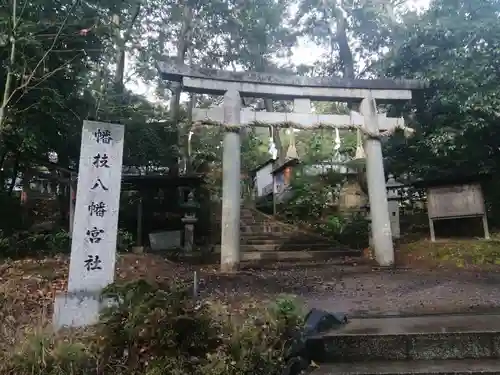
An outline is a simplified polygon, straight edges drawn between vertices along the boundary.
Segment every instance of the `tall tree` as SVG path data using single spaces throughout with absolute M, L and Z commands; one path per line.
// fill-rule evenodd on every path
M 318 65 L 320 74 L 335 75 L 340 73 L 347 78 L 353 78 L 358 74 L 363 74 L 368 66 L 381 55 L 385 48 L 393 45 L 394 41 L 393 35 L 402 25 L 400 14 L 406 12 L 406 8 L 402 6 L 400 1 L 392 0 L 300 0 L 298 4 L 298 10 L 293 22 L 300 27 L 303 33 L 316 43 L 324 47 L 326 52 L 322 64 Z
M 0 32 L 0 59 L 3 63 L 0 67 L 0 87 L 1 91 L 0 114 L 0 180 L 4 181 L 10 171 L 14 177 L 25 168 L 30 168 L 33 162 L 41 158 L 45 159 L 48 151 L 60 148 L 60 159 L 64 161 L 78 148 L 68 144 L 68 140 L 72 140 L 77 132 L 75 127 L 77 123 L 81 124 L 81 116 L 87 109 L 82 94 L 88 81 L 88 68 L 100 58 L 105 33 L 99 21 L 101 17 L 101 10 L 92 3 L 76 1 L 64 1 L 56 3 L 44 1 L 34 3 L 29 1 L 11 0 L 0 14 Z
M 393 167 L 399 170 L 405 170 L 422 176 L 448 172 L 453 173 L 466 170 L 488 172 L 496 170 L 500 161 L 497 150 L 500 145 L 500 136 L 497 125 L 500 114 L 497 109 L 499 104 L 498 83 L 499 73 L 496 62 L 500 55 L 499 43 L 500 27 L 496 21 L 500 11 L 500 2 L 496 0 L 481 0 L 473 2 L 462 0 L 436 0 L 418 22 L 410 26 L 407 33 L 408 37 L 397 51 L 392 52 L 384 62 L 384 73 L 395 77 L 422 78 L 430 80 L 431 87 L 422 98 L 414 99 L 414 105 L 418 105 L 416 115 L 421 128 L 416 137 L 403 146 L 397 139 L 387 145 Z
M 62 73 L 67 73 L 73 77 L 80 72 L 87 62 L 99 55 L 99 39 L 86 35 L 86 30 L 98 20 L 99 12 L 89 3 L 84 4 L 77 0 L 58 3 L 56 8 L 52 3 L 43 2 L 33 3 L 29 1 L 11 0 L 9 6 L 3 8 L 2 16 L 0 20 L 1 29 L 5 30 L 5 34 L 1 35 L 0 53 L 4 62 L 1 77 L 2 95 L 0 105 L 0 137 L 8 125 L 8 110 L 16 107 L 27 93 L 34 91 L 40 91 L 48 88 L 47 81 Z

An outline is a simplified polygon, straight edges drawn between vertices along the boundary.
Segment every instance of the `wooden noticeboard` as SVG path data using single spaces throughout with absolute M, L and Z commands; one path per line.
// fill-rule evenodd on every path
M 431 240 L 435 242 L 434 224 L 434 220 L 453 219 L 461 218 L 480 217 L 483 219 L 483 225 L 485 234 L 485 238 L 489 239 L 489 233 L 487 223 L 483 196 L 480 184 L 462 184 L 458 185 L 443 186 L 428 188 L 427 193 L 427 203 Z

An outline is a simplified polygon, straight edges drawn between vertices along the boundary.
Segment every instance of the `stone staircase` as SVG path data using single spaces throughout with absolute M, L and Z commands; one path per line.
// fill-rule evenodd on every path
M 346 325 L 325 334 L 315 336 L 307 342 L 308 352 L 312 354 L 313 360 L 318 366 L 311 375 L 329 375 L 346 374 L 369 375 L 382 374 L 386 375 L 409 374 L 500 374 L 500 315 L 491 314 L 489 315 L 450 315 L 410 317 L 386 317 L 354 319 Z
M 288 261 L 327 260 L 335 259 L 342 260 L 347 257 L 354 258 L 361 256 L 361 251 L 351 249 L 334 243 L 330 240 L 319 235 L 282 222 L 251 207 L 242 207 L 240 222 L 240 247 L 243 261 Z

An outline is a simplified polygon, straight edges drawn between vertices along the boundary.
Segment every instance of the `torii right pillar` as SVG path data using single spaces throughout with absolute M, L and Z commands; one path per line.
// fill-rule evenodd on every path
M 394 265 L 394 249 L 392 237 L 387 195 L 383 161 L 382 148 L 380 139 L 375 137 L 365 137 L 364 145 L 366 156 L 366 171 L 370 208 L 370 213 L 372 226 L 371 232 L 375 258 L 380 266 L 385 267 L 389 267 Z M 364 118 L 365 128 L 369 133 L 375 134 L 379 134 L 379 128 L 376 104 L 370 93 L 361 101 L 360 111 Z

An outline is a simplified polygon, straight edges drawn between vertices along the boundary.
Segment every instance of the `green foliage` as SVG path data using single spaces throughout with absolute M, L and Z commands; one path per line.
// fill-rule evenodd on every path
M 99 59 L 104 37 L 103 29 L 99 29 L 99 10 L 90 3 L 65 1 L 55 4 L 48 2 L 16 1 L 17 9 L 16 29 L 11 21 L 13 8 L 5 6 L 0 18 L 0 29 L 13 34 L 8 43 L 0 44 L 0 60 L 9 61 L 13 41 L 15 48 L 14 62 L 11 73 L 11 86 L 4 92 L 7 81 L 7 63 L 0 67 L 0 89 L 2 100 L 9 99 L 6 109 L 6 117 L 1 119 L 1 135 L 5 144 L 0 145 L 2 153 L 6 148 L 14 154 L 22 154 L 30 157 L 43 155 L 51 149 L 57 149 L 61 160 L 65 160 L 70 154 L 74 155 L 78 148 L 72 148 L 68 141 L 72 139 L 77 124 L 81 126 L 81 115 L 85 110 L 85 105 L 80 99 L 82 78 L 87 74 L 88 67 Z M 88 28 L 94 25 L 96 29 L 86 35 L 80 34 L 80 30 Z
M 496 266 L 500 265 L 500 242 L 494 234 L 492 240 L 475 239 L 471 240 L 450 240 L 434 242 L 420 240 L 401 245 L 400 253 L 416 261 L 422 261 L 430 264 L 440 266 L 471 267 L 482 266 L 480 267 Z
M 345 181 L 345 176 L 335 172 L 329 172 L 324 175 L 316 176 L 309 176 L 302 173 L 297 174 L 292 181 L 291 186 L 290 196 L 286 203 L 280 208 L 280 212 L 289 222 L 303 223 L 314 229 L 319 233 L 334 240 L 339 243 L 354 248 L 364 248 L 368 246 L 369 230 L 369 223 L 362 213 L 346 214 L 338 213 L 336 205 L 340 192 L 340 188 Z
M 118 231 L 117 236 L 117 250 L 121 252 L 129 251 L 132 247 L 134 243 L 134 239 L 133 235 L 129 232 L 125 230 L 120 228 Z
M 7 235 L 0 230 L 0 257 L 10 257 L 17 258 L 31 255 L 32 256 L 38 256 L 44 254 L 50 254 L 69 253 L 71 241 L 67 232 L 63 230 L 40 232 L 20 231 Z
M 400 40 L 399 47 L 386 56 L 381 65 L 381 73 L 393 77 L 428 79 L 430 88 L 414 98 L 413 105 L 403 108 L 409 115 L 410 124 L 419 130 L 414 138 L 407 140 L 398 135 L 388 140 L 384 151 L 389 169 L 396 175 L 404 175 L 416 178 L 430 179 L 482 174 L 498 175 L 500 160 L 498 150 L 500 146 L 500 133 L 498 128 L 500 99 L 498 85 L 500 74 L 497 68 L 497 61 L 500 57 L 500 26 L 497 21 L 497 16 L 500 11 L 500 2 L 496 0 L 480 0 L 471 2 L 464 0 L 438 0 L 432 2 L 428 10 L 407 24 L 407 30 Z M 492 225 L 498 225 L 494 218 L 498 217 L 500 205 L 497 178 L 493 177 L 484 187 L 488 210 Z
M 306 35 L 325 50 L 324 57 L 309 69 L 315 74 L 326 75 L 338 75 L 341 71 L 347 78 L 353 78 L 357 74 L 364 75 L 384 49 L 394 45 L 398 36 L 404 28 L 404 21 L 400 22 L 402 13 L 406 13 L 406 7 L 401 5 L 401 1 L 389 0 L 368 1 L 352 0 L 347 2 L 336 0 L 323 1 L 315 0 L 300 0 L 293 22 L 300 30 L 302 35 Z
M 44 332 L 39 332 L 26 340 L 22 345 L 20 349 L 9 356 L 8 361 L 0 365 L 0 374 L 7 375 L 98 375 L 98 369 L 95 365 L 96 359 L 92 350 L 92 345 L 87 344 L 85 336 L 79 335 L 79 340 L 74 341 L 69 338 L 59 338 Z
M 35 232 L 31 231 L 17 231 L 11 234 L 7 234 L 0 230 L 0 257 L 7 257 L 18 258 L 28 256 L 35 256 L 55 254 L 66 254 L 70 252 L 71 240 L 67 231 L 61 230 Z M 130 250 L 133 243 L 133 236 L 128 232 L 121 229 L 118 232 L 118 239 L 117 244 L 118 250 L 123 252 Z
M 102 322 L 97 333 L 103 338 L 99 343 L 103 355 L 104 365 L 112 367 L 123 366 L 127 368 L 130 373 L 142 373 L 150 371 L 151 366 L 161 368 L 167 371 L 179 371 L 179 373 L 194 373 L 196 364 L 192 357 L 202 360 L 205 354 L 212 351 L 218 345 L 214 329 L 211 325 L 210 315 L 206 306 L 198 307 L 190 297 L 190 290 L 184 286 L 162 287 L 156 287 L 142 281 L 119 287 L 115 286 L 108 289 L 105 296 L 110 296 L 119 301 L 117 307 L 110 309 L 103 314 Z
M 282 328 L 295 330 L 298 327 L 302 325 L 304 316 L 304 312 L 301 308 L 295 296 L 282 296 L 277 299 L 274 304 L 272 304 L 270 308 L 271 316 L 276 317 L 278 322 L 283 325 Z M 286 335 L 289 336 L 296 332 L 287 332 Z
M 241 155 L 242 159 L 241 162 L 243 171 L 250 171 L 260 165 L 269 160 L 270 156 L 268 152 L 268 140 L 264 141 L 262 136 L 260 138 L 255 129 L 251 129 L 242 139 L 241 150 Z
M 369 243 L 369 223 L 365 216 L 361 214 L 341 214 L 328 216 L 325 221 L 317 223 L 316 226 L 320 233 L 337 241 L 337 242 L 355 249 L 362 249 L 368 247 Z
M 296 337 L 303 325 L 303 315 L 293 298 L 284 297 L 277 300 L 267 311 L 251 313 L 243 323 L 234 321 L 225 324 L 222 343 L 216 353 L 210 355 L 210 359 L 202 370 L 204 374 L 223 375 L 255 374 L 270 375 L 277 375 L 282 373 L 286 345 L 292 337 Z
M 385 149 L 390 166 L 396 174 L 407 173 L 424 178 L 439 175 L 459 175 L 467 171 L 471 173 L 496 173 L 499 164 L 498 153 L 492 152 L 500 147 L 500 137 L 498 133 L 498 83 L 499 74 L 496 67 L 500 52 L 498 38 L 500 31 L 496 16 L 500 10 L 500 3 L 495 0 L 464 1 L 440 0 L 431 3 L 430 9 L 414 22 L 408 24 L 408 30 L 399 48 L 387 56 L 383 64 L 384 73 L 393 77 L 422 78 L 430 81 L 430 89 L 416 98 L 414 108 L 409 108 L 417 111 L 412 120 L 418 128 L 417 136 L 405 142 L 400 136 L 390 140 Z
M 198 303 L 190 297 L 191 287 L 184 285 L 155 285 L 139 281 L 125 285 L 109 287 L 105 292 L 105 297 L 114 299 L 117 303 L 102 313 L 101 323 L 87 331 L 73 331 L 62 337 L 53 334 L 35 335 L 19 348 L 0 360 L 0 375 L 87 375 L 100 374 L 121 375 L 160 374 L 195 375 L 276 375 L 281 374 L 285 344 L 303 324 L 303 315 L 292 298 L 283 297 L 266 310 L 249 310 L 246 317 L 231 317 L 207 303 Z
M 2 232 L 4 231 L 0 231 L 0 255 L 1 253 L 4 257 L 6 253 L 9 252 L 11 243 L 10 242 L 9 237 L 5 236 L 6 235 Z
M 0 190 L 0 207 L 2 207 L 2 213 L 3 213 L 0 217 L 0 230 L 4 231 L 4 232 L 9 234 L 13 231 L 18 230 L 23 227 L 23 213 L 19 198 L 15 196 L 10 195 L 6 192 Z
M 186 285 L 156 286 L 140 281 L 125 286 L 108 288 L 106 295 L 119 301 L 118 305 L 105 312 L 97 333 L 102 338 L 99 342 L 99 350 L 104 366 L 111 368 L 124 367 L 130 373 L 148 373 L 206 374 L 277 374 L 280 368 L 283 344 L 296 330 L 301 321 L 301 315 L 291 299 L 280 300 L 268 311 L 268 315 L 252 315 L 236 327 L 223 317 L 215 320 L 209 305 L 195 302 L 191 297 L 191 287 Z
M 343 176 L 334 172 L 330 172 L 325 175 L 319 176 L 310 176 L 306 175 L 302 172 L 297 172 L 291 182 L 290 187 L 290 196 L 286 204 L 280 210 L 289 220 L 296 221 L 309 221 L 310 218 L 320 218 L 327 209 L 330 206 L 335 202 L 338 197 L 340 186 L 344 180 Z
M 51 253 L 65 253 L 70 251 L 71 240 L 67 231 L 63 230 L 56 231 L 58 232 L 45 235 L 44 239 L 47 241 L 47 247 Z

